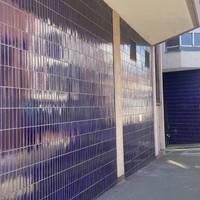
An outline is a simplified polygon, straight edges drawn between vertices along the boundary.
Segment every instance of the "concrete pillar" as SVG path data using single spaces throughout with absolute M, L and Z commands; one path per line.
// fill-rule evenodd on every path
M 121 93 L 122 95 L 121 80 L 121 67 L 120 48 L 120 17 L 114 10 L 113 13 L 113 40 L 114 66 L 115 88 L 115 103 L 116 123 L 116 140 L 117 160 L 117 174 L 118 178 L 120 178 L 124 176 L 124 153 L 123 138 L 122 109 L 122 98 Z
M 158 156 L 159 156 L 160 152 L 165 150 L 165 136 L 164 117 L 164 108 L 163 91 L 163 87 L 162 60 L 162 50 L 161 45 L 158 45 L 156 48 L 157 48 L 156 55 L 155 55 L 155 47 L 151 47 L 151 59 L 153 78 L 153 98 L 154 118 L 154 127 L 155 147 L 155 155 Z M 159 68 L 160 66 L 159 76 L 159 80 L 160 87 L 158 87 L 160 91 L 160 103 L 157 103 L 156 100 L 156 73 L 155 75 L 156 69 L 156 64 Z M 154 57 L 157 56 L 157 59 Z M 157 62 L 159 63 L 154 63 Z
M 153 103 L 154 119 L 154 134 L 155 150 L 155 155 L 156 157 L 159 156 L 160 152 L 160 141 L 159 143 L 160 139 L 159 137 L 158 120 L 158 115 L 156 101 L 156 84 L 155 67 L 155 48 L 153 45 L 151 48 L 151 59 L 152 73 L 153 89 Z
M 161 102 L 159 106 L 159 123 L 160 121 L 159 125 L 160 125 L 159 127 L 160 139 L 160 147 L 161 151 L 164 151 L 166 147 L 165 138 L 165 131 L 164 114 L 164 105 L 163 88 L 163 81 L 162 64 L 162 46 L 160 45 L 158 46 L 159 56 L 158 54 L 159 58 L 159 67 L 161 68 L 160 73 L 160 94 Z

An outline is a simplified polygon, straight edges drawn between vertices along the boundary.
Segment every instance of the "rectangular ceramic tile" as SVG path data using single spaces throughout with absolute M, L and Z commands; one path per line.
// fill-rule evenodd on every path
M 124 146 L 125 174 L 127 176 L 136 171 L 149 162 L 154 156 L 153 112 L 152 93 L 152 75 L 151 68 L 145 65 L 145 54 L 150 51 L 150 49 L 144 39 L 143 39 L 122 20 L 121 21 L 121 51 L 122 91 L 123 113 L 123 124 Z M 133 57 L 134 49 L 132 48 L 136 48 L 136 52 L 136 56 Z M 136 43 L 136 47 L 133 44 Z
M 116 181 L 116 164 L 114 90 L 112 39 L 112 10 L 101 1 L 95 0 L 14 0 L 0 0 L 0 126 L 0 199 L 5 200 L 45 200 L 92 199 L 113 185 Z

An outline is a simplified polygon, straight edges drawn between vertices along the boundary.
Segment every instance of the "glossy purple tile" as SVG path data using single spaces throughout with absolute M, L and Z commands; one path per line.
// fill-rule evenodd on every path
M 35 200 L 42 200 L 93 199 L 116 183 L 116 156 L 115 119 L 113 73 L 112 14 L 111 10 L 103 1 L 61 0 L 54 1 L 50 0 L 0 0 L 0 120 L 0 199 Z
M 142 38 L 121 19 L 121 56 L 122 86 L 123 118 L 124 151 L 125 169 L 125 175 L 127 176 L 138 170 L 145 165 L 154 158 L 154 143 L 153 120 L 153 106 L 152 87 L 152 75 L 151 68 L 144 64 L 149 60 L 145 60 L 145 56 L 146 52 L 150 52 L 150 48 L 143 38 Z M 132 53 L 134 53 L 133 48 L 135 48 L 136 56 L 132 56 Z M 136 47 L 131 44 L 136 43 Z

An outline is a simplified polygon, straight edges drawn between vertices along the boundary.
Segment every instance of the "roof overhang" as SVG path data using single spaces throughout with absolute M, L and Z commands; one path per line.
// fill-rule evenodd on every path
M 198 27 L 200 23 L 200 5 L 199 0 L 104 0 L 107 4 L 121 16 L 124 20 L 150 44 L 153 45 L 160 43 L 170 38 L 188 31 Z

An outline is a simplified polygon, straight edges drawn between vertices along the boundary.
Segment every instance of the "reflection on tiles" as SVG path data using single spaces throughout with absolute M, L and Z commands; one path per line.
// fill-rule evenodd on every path
M 41 200 L 92 199 L 116 183 L 116 165 L 114 92 L 113 77 L 112 30 L 112 12 L 102 1 L 94 0 L 59 0 L 55 1 L 45 0 L 0 0 L 0 122 L 0 200 Z
M 149 161 L 154 157 L 154 145 L 153 126 L 152 89 L 152 80 L 151 67 L 147 65 L 148 58 L 145 59 L 145 52 L 149 52 L 150 49 L 142 38 L 135 33 L 122 19 L 121 22 L 121 55 L 122 77 L 122 91 L 123 113 L 123 124 L 124 146 L 125 171 L 125 175 L 128 176 L 142 167 Z M 136 54 L 134 57 L 134 44 L 136 42 Z

